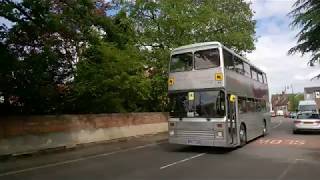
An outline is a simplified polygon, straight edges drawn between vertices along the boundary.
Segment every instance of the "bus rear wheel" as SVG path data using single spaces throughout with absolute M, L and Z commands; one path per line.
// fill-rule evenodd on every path
M 244 146 L 247 142 L 247 137 L 246 130 L 244 124 L 241 124 L 239 132 L 240 142 L 240 147 Z

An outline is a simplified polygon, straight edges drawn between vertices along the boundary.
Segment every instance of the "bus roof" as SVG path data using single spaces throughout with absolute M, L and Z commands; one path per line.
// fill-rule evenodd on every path
M 176 54 L 175 53 L 180 51 L 183 50 L 191 49 L 201 47 L 209 46 L 213 46 L 222 47 L 234 54 L 241 58 L 243 61 L 249 64 L 256 69 L 264 73 L 261 69 L 252 64 L 249 60 L 244 57 L 239 55 L 232 50 L 228 48 L 221 43 L 216 41 L 212 41 L 210 42 L 204 42 L 191 44 L 183 46 L 181 46 L 172 50 L 172 54 Z
M 210 46 L 214 45 L 217 46 L 222 46 L 222 44 L 218 42 L 202 42 L 200 43 L 196 43 L 183 46 L 181 46 L 172 50 L 173 54 L 176 50 L 177 51 L 188 49 L 192 49 L 197 47 Z

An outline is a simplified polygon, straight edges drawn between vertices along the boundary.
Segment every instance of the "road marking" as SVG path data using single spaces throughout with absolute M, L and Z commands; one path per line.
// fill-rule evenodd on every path
M 204 155 L 207 153 L 200 153 L 202 154 L 197 154 L 197 155 L 186 158 L 172 163 L 168 164 L 159 168 L 161 169 L 159 170 L 167 168 L 171 166 L 179 164 L 190 160 Z
M 296 159 L 291 163 L 287 166 L 287 167 L 280 175 L 277 179 L 277 180 L 281 180 L 286 176 L 289 171 L 290 170 L 291 170 L 293 166 L 297 163 L 298 160 Z
M 291 139 L 262 139 L 258 141 L 259 144 L 268 145 L 268 144 L 273 145 L 278 145 L 282 144 L 291 145 L 298 146 L 306 144 L 306 141 L 305 140 Z
M 0 177 L 17 174 L 32 171 L 46 168 L 59 166 L 69 164 L 87 160 L 92 159 L 109 156 L 111 155 L 129 151 L 141 149 L 143 148 L 155 146 L 160 144 L 167 143 L 165 142 L 161 142 L 159 143 L 153 143 L 139 146 L 131 148 L 115 151 L 107 153 L 99 154 L 76 159 L 63 161 L 49 164 L 44 165 L 40 166 L 37 166 L 20 170 L 12 171 L 0 174 Z
M 280 120 L 279 124 L 278 124 L 271 128 L 273 129 L 278 127 L 282 124 L 282 120 L 280 118 Z

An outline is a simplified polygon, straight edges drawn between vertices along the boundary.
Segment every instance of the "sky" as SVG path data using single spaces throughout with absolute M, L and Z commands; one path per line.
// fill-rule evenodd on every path
M 291 88 L 286 90 L 287 93 L 291 93 L 293 88 L 293 93 L 303 92 L 304 87 L 316 86 L 320 86 L 320 80 L 314 81 L 310 81 L 311 78 L 320 73 L 320 66 L 311 67 L 307 65 L 308 59 L 311 57 L 307 55 L 302 57 L 300 54 L 292 55 L 287 55 L 288 50 L 296 45 L 298 29 L 294 29 L 290 27 L 290 22 L 293 20 L 287 15 L 293 8 L 294 0 L 245 0 L 248 2 L 252 2 L 251 7 L 255 13 L 254 18 L 257 22 L 256 28 L 257 42 L 255 42 L 256 50 L 251 53 L 247 54 L 247 58 L 254 64 L 266 72 L 269 85 L 270 94 L 279 93 L 285 90 L 286 86 Z

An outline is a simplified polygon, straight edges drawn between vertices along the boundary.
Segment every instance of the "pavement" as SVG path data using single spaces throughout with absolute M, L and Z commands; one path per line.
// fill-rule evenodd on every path
M 166 134 L 160 134 L 149 136 L 137 137 L 124 141 L 100 144 L 94 144 L 66 151 L 52 152 L 44 153 L 21 157 L 11 158 L 0 161 L 0 180 L 32 179 L 37 180 L 75 179 L 79 180 L 104 179 L 110 179 L 114 180 L 123 179 L 213 179 L 221 180 L 228 179 L 240 179 L 247 180 L 251 179 L 294 180 L 320 179 L 320 133 L 292 134 L 292 120 L 287 118 L 277 117 L 272 119 L 272 129 L 266 137 L 260 137 L 241 148 L 232 149 L 188 146 L 168 144 Z

